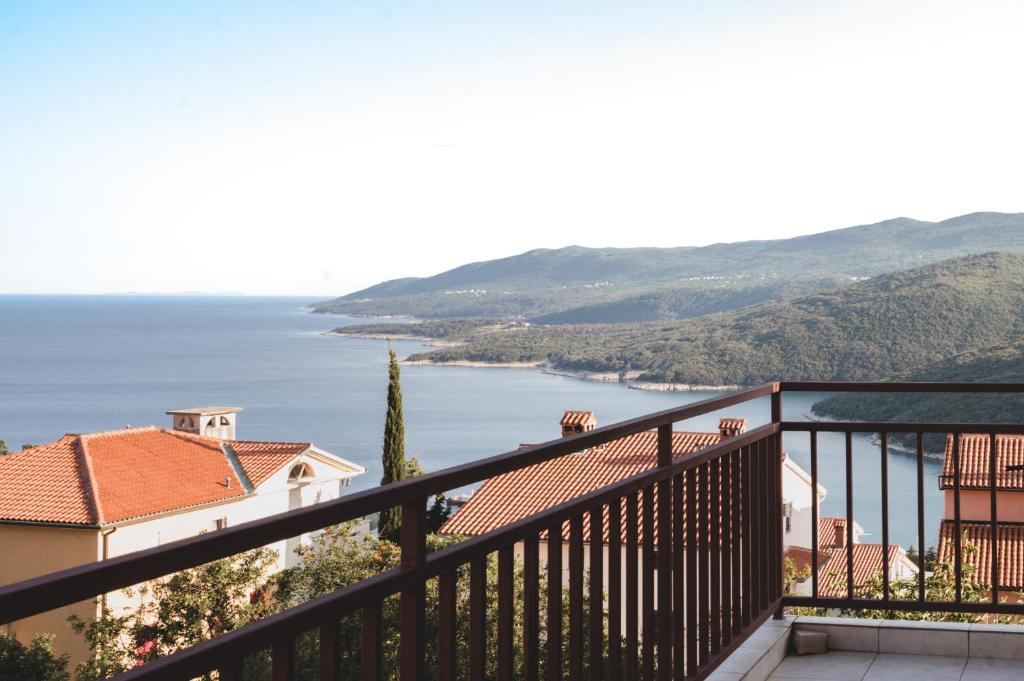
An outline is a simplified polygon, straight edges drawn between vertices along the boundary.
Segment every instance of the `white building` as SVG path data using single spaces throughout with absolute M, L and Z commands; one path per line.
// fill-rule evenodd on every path
M 155 427 L 129 428 L 89 434 L 68 434 L 58 440 L 0 458 L 0 586 L 60 570 L 141 550 L 339 497 L 351 479 L 366 469 L 307 443 L 234 440 L 237 408 L 206 407 L 168 412 L 173 418 L 173 430 Z M 83 639 L 69 630 L 66 620 L 73 613 L 86 620 L 96 617 L 100 603 L 92 600 L 0 626 L 0 632 L 14 633 L 26 644 L 37 633 L 54 634 L 57 653 L 70 653 L 72 667 L 89 653 Z M 294 552 L 303 536 L 271 544 L 278 554 L 278 570 L 298 560 Z M 122 592 L 105 595 L 107 605 L 115 610 L 128 604 Z

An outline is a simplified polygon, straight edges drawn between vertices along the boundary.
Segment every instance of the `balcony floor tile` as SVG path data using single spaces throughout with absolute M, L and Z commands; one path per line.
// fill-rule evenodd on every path
M 787 681 L 801 679 L 812 679 L 826 681 L 862 681 L 877 654 L 869 652 L 834 651 L 823 655 L 793 656 L 787 657 L 774 671 L 770 677 L 771 681 Z
M 971 658 L 968 662 L 962 677 L 966 681 L 1005 681 L 1024 677 L 1024 671 L 1021 660 L 978 658 Z
M 892 654 L 881 653 L 877 657 L 864 677 L 864 681 L 960 681 L 967 661 L 966 658 L 946 656 Z

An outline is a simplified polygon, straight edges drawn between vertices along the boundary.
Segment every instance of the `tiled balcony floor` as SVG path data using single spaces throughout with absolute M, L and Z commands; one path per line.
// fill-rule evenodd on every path
M 791 656 L 785 658 L 769 677 L 769 681 L 968 681 L 1005 681 L 1024 678 L 1024 661 L 1018 660 L 954 657 L 846 651 L 837 650 L 820 655 L 810 655 L 801 657 Z

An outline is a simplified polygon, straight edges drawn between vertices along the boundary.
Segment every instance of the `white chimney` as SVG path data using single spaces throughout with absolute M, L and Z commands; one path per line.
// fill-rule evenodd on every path
M 237 407 L 221 407 L 209 406 L 183 409 L 165 412 L 172 417 L 172 429 L 179 431 L 224 440 L 236 440 L 236 415 L 243 410 Z

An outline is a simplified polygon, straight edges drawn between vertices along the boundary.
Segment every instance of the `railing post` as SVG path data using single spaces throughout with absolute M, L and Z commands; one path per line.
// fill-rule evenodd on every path
M 288 639 L 275 643 L 272 647 L 272 681 L 290 681 L 294 679 L 295 669 L 295 644 L 294 639 Z
M 783 534 L 781 526 L 781 507 L 783 503 L 782 474 L 783 459 L 782 436 L 781 430 L 772 439 L 774 453 L 770 460 L 776 468 L 774 498 L 775 509 L 769 515 L 770 521 L 776 524 L 775 531 L 768 536 L 778 537 L 777 545 L 776 574 L 775 582 L 777 586 L 780 604 L 773 615 L 774 619 L 781 620 L 784 616 L 784 609 L 781 603 L 781 598 L 785 595 Z M 781 387 L 776 383 L 775 390 L 771 395 L 771 419 L 773 423 L 778 424 L 782 422 L 782 396 Z M 812 492 L 812 497 L 818 492 L 815 488 Z M 816 500 L 812 499 L 812 505 L 816 506 Z M 818 532 L 815 526 L 814 533 Z
M 425 584 L 418 580 L 414 585 L 401 591 L 400 600 L 400 677 L 402 681 L 416 681 L 422 677 L 424 660 L 425 596 Z M 401 568 L 406 569 L 420 569 L 424 566 L 426 557 L 425 526 L 426 498 L 417 498 L 404 504 L 402 508 L 401 547 Z
M 772 517 L 774 524 L 772 536 L 776 538 L 777 561 L 776 562 L 777 570 L 775 583 L 777 591 L 775 596 L 780 602 L 773 616 L 777 620 L 783 619 L 784 611 L 782 600 L 785 595 L 785 568 L 783 518 L 783 477 L 784 453 L 782 447 L 782 433 L 780 432 L 772 436 L 775 452 L 774 461 L 775 469 L 774 474 L 775 488 L 774 492 L 775 502 Z
M 781 389 L 778 384 L 776 384 L 770 398 L 771 408 L 771 421 L 774 423 L 782 423 L 782 394 Z
M 672 513 L 671 478 L 667 477 L 658 482 L 657 545 L 657 609 L 658 677 L 659 681 L 670 681 L 672 670 L 672 567 Z M 658 451 L 657 462 L 659 468 L 669 468 L 672 463 L 672 423 L 658 427 Z
M 337 678 L 338 654 L 340 626 L 335 620 L 321 625 L 319 629 L 319 681 L 333 681 Z

